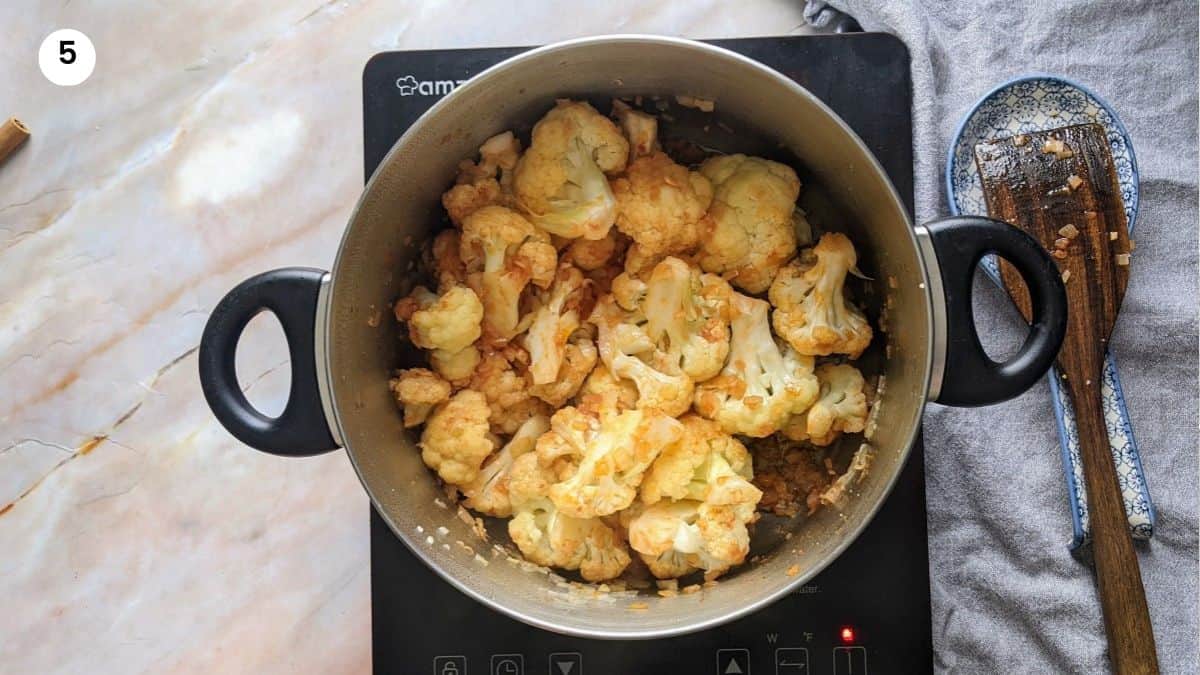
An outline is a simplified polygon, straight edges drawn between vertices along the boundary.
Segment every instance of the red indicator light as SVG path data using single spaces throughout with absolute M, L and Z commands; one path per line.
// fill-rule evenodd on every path
M 840 632 L 840 637 L 843 643 L 853 643 L 855 640 L 855 630 L 851 627 L 847 626 L 842 628 Z

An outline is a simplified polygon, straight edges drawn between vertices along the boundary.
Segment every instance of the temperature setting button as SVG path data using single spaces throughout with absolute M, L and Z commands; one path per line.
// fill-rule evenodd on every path
M 804 648 L 777 648 L 775 652 L 775 663 L 776 675 L 810 675 L 809 665 L 808 650 Z
M 735 648 L 733 649 L 721 649 L 717 651 L 717 675 L 750 675 L 750 657 L 749 650 L 744 648 Z
M 867 656 L 865 647 L 859 646 L 848 646 L 844 647 L 834 647 L 833 652 L 834 675 L 867 675 Z

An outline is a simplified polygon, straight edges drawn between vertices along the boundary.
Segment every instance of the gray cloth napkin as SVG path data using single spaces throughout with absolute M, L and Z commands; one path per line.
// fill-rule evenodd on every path
M 828 4 L 853 16 L 868 30 L 896 33 L 909 46 L 912 64 L 917 220 L 948 215 L 942 179 L 946 152 L 957 124 L 979 97 L 1004 80 L 1033 71 L 1057 74 L 1087 85 L 1113 105 L 1130 133 L 1140 169 L 1141 199 L 1131 280 L 1112 342 L 1158 519 L 1154 539 L 1138 549 L 1163 673 L 1198 673 L 1197 624 L 1198 333 L 1197 328 L 1197 5 L 1193 2 L 1089 2 L 1083 0 L 1025 3 L 997 0 L 904 2 L 833 0 Z M 1033 673 L 1103 672 L 1109 669 L 1100 610 L 1090 570 L 1067 552 L 1071 521 L 1048 385 L 1043 383 L 1015 401 L 975 410 L 930 406 L 925 419 L 926 470 L 935 663 L 939 671 Z M 995 357 L 1015 344 L 1021 334 L 1019 318 L 1004 293 L 979 274 L 975 283 L 976 321 Z M 815 24 L 830 19 L 826 2 L 809 2 L 805 14 Z

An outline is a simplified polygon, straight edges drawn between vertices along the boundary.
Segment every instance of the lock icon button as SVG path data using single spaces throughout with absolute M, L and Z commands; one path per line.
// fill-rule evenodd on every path
M 466 675 L 466 660 L 465 656 L 439 656 L 434 659 L 433 675 Z

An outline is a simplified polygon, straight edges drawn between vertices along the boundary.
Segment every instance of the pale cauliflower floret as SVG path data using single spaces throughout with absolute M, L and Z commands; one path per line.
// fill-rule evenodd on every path
M 713 196 L 712 184 L 702 175 L 672 161 L 665 153 L 656 152 L 633 161 L 624 174 L 611 180 L 613 193 L 617 201 L 616 227 L 635 242 L 645 256 L 681 253 L 694 248 L 712 227 L 712 222 L 706 215 Z
M 796 252 L 796 236 L 793 221 L 800 184 L 795 172 L 786 165 L 758 158 L 736 154 L 709 158 L 701 165 L 700 172 L 713 184 L 714 196 L 708 213 L 714 223 L 712 234 L 702 240 L 699 261 L 703 270 L 722 275 L 739 288 L 754 294 L 766 292 L 776 273 Z
M 598 518 L 575 518 L 561 513 L 545 495 L 556 476 L 550 468 L 541 464 L 536 453 L 526 453 L 516 459 L 509 474 L 509 499 L 514 516 L 507 526 L 510 536 L 526 559 L 534 563 L 569 570 L 578 570 L 584 579 L 590 581 L 602 581 L 618 577 L 631 561 L 626 547 L 614 530 Z
M 554 282 L 540 306 L 534 311 L 532 321 L 524 337 L 524 344 L 530 355 L 529 372 L 534 385 L 543 385 L 555 382 L 565 355 L 567 343 L 571 336 L 582 324 L 581 305 L 590 300 L 589 290 L 582 273 L 569 263 L 560 266 Z
M 496 517 L 508 517 L 512 514 L 509 496 L 509 475 L 515 460 L 519 457 L 534 450 L 537 439 L 549 429 L 549 418 L 542 416 L 536 416 L 528 419 L 514 434 L 505 445 L 484 464 L 474 480 L 462 486 L 466 506 L 479 512 Z
M 397 376 L 389 381 L 389 387 L 404 412 L 404 427 L 414 427 L 424 423 L 435 406 L 449 399 L 451 392 L 451 384 L 430 370 L 421 368 L 415 368 L 397 371 Z
M 812 250 L 807 250 L 781 270 L 770 288 L 769 299 L 775 307 L 773 322 L 776 332 L 790 343 L 801 354 L 820 356 L 845 353 L 851 358 L 857 358 L 872 341 L 872 329 L 864 314 L 853 304 L 846 299 L 844 287 L 846 275 L 855 268 L 857 260 L 855 249 L 847 237 L 839 233 L 826 233 Z
M 634 109 L 624 102 L 615 98 L 612 102 L 612 114 L 617 120 L 629 144 L 629 160 L 630 164 L 639 157 L 649 154 L 658 149 L 657 128 L 657 119 L 651 115 Z
M 601 359 L 614 376 L 631 380 L 638 390 L 637 409 L 657 409 L 670 416 L 678 416 L 690 407 L 695 385 L 691 378 L 680 370 L 678 364 L 670 362 L 670 357 L 659 350 L 640 324 L 645 322 L 638 314 L 624 311 L 618 307 L 610 294 L 601 299 L 589 319 L 598 329 L 597 345 Z
M 451 352 L 444 350 L 433 350 L 428 353 L 431 367 L 437 373 L 456 387 L 462 387 L 472 378 L 481 360 L 481 353 L 476 347 L 470 346 L 457 352 Z
M 642 313 L 646 318 L 646 333 L 672 364 L 698 384 L 717 375 L 724 365 L 729 349 L 729 297 L 733 292 L 728 283 L 716 275 L 704 274 L 676 257 L 669 257 L 654 267 L 647 282 L 647 289 L 641 304 Z
M 638 400 L 638 392 L 636 387 L 631 381 L 615 377 L 604 364 L 596 364 L 577 394 L 578 408 L 596 417 L 613 412 L 618 412 L 635 408 Z
M 549 415 L 548 406 L 541 400 L 531 396 L 527 379 L 515 370 L 510 362 L 498 353 L 490 353 L 483 356 L 469 385 L 470 389 L 480 392 L 485 396 L 487 404 L 490 408 L 490 422 L 493 430 L 500 434 L 513 434 L 528 418 L 540 415 Z
M 768 320 L 769 303 L 734 292 L 731 296 L 730 308 L 732 333 L 729 358 L 720 375 L 698 386 L 695 398 L 695 408 L 701 414 L 719 423 L 727 432 L 756 437 L 765 437 L 780 429 L 791 415 L 803 412 L 816 398 L 819 386 L 813 371 L 814 357 L 797 355 L 789 346 L 778 344 L 771 332 Z
M 480 324 L 484 316 L 484 307 L 480 300 L 470 288 L 459 286 L 451 288 L 440 296 L 419 285 L 409 296 L 397 302 L 394 309 L 397 319 L 407 324 L 412 342 L 423 349 L 439 349 L 453 354 L 469 347 L 481 336 Z
M 458 485 L 466 484 L 474 480 L 485 458 L 492 453 L 496 444 L 488 425 L 489 410 L 486 398 L 481 393 L 467 389 L 460 391 L 447 401 L 437 407 L 427 421 L 419 444 L 425 464 L 435 471 L 447 483 Z
M 665 499 L 681 500 L 688 499 L 723 505 L 746 503 L 757 505 L 763 493 L 749 481 L 753 478 L 752 459 L 744 445 L 725 432 L 715 422 L 690 414 L 679 419 L 685 429 L 680 442 L 663 450 L 647 473 L 641 485 L 640 494 L 642 502 L 649 505 Z
M 531 146 L 516 166 L 514 184 L 516 202 L 538 226 L 554 234 L 569 238 L 601 239 L 609 232 L 616 215 L 616 203 L 605 174 L 619 172 L 625 168 L 629 145 L 613 122 L 600 114 L 587 103 L 561 100 L 533 128 Z
M 453 223 L 459 226 L 468 215 L 487 205 L 508 205 L 512 172 L 520 156 L 520 144 L 512 132 L 508 131 L 489 138 L 480 148 L 481 159 L 478 164 L 465 160 L 460 163 L 456 185 L 442 195 L 442 203 Z
M 719 505 L 692 500 L 664 500 L 640 510 L 629 522 L 628 535 L 631 548 L 637 551 L 655 576 L 661 578 L 679 577 L 695 569 L 705 570 L 707 578 L 714 578 L 744 561 L 749 551 L 749 535 L 747 524 L 754 520 L 756 507 L 751 503 Z
M 627 507 L 634 501 L 644 473 L 661 451 L 678 442 L 683 432 L 682 425 L 675 419 L 653 410 L 633 410 L 614 414 L 598 419 L 568 406 L 556 412 L 551 421 L 551 430 L 538 442 L 538 453 L 544 462 L 552 456 L 570 456 L 578 458 L 578 466 L 571 476 L 551 486 L 548 495 L 558 509 L 566 515 L 582 518 L 611 515 Z
M 792 418 L 783 430 L 784 435 L 793 440 L 800 441 L 809 440 L 813 445 L 822 446 L 830 445 L 843 433 L 854 433 L 862 431 L 865 427 L 868 413 L 867 399 L 864 391 L 865 381 L 860 371 L 851 365 L 843 364 L 821 364 L 815 371 L 820 384 L 820 393 L 817 399 L 807 411 Z
M 556 408 L 562 406 L 579 392 L 598 360 L 598 353 L 591 339 L 583 335 L 576 335 L 565 347 L 563 360 L 555 380 L 544 384 L 536 384 L 530 387 L 530 393 Z
M 481 272 L 480 281 L 484 326 L 490 336 L 500 339 L 512 338 L 517 334 L 520 318 L 520 300 L 523 291 L 535 273 L 543 278 L 552 273 L 553 263 L 548 271 L 546 257 L 554 254 L 551 246 L 548 252 L 549 238 L 516 212 L 500 206 L 487 206 L 473 213 L 464 220 L 460 252 L 469 272 Z

